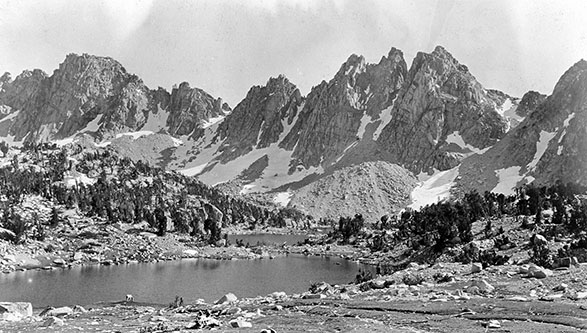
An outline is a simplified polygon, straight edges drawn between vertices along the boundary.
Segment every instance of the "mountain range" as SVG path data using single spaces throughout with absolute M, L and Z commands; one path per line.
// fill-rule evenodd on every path
M 587 134 L 584 130 L 587 116 L 587 62 L 581 60 L 564 73 L 549 97 L 531 90 L 519 99 L 497 90 L 485 88 L 468 69 L 440 45 L 430 53 L 419 52 L 408 66 L 401 51 L 393 47 L 377 64 L 367 63 L 362 56 L 351 54 L 331 80 L 318 83 L 306 96 L 284 75 L 270 78 L 265 85 L 251 87 L 244 99 L 233 108 L 202 90 L 183 82 L 169 92 L 163 88 L 151 89 L 113 58 L 70 54 L 51 75 L 39 70 L 25 71 L 13 79 L 8 72 L 0 77 L 0 139 L 10 144 L 51 141 L 59 145 L 78 144 L 89 150 L 107 149 L 122 155 L 183 173 L 237 195 L 250 196 L 299 209 L 316 217 L 335 217 L 360 213 L 373 220 L 409 206 L 415 208 L 472 190 L 512 193 L 515 186 L 528 183 L 547 184 L 557 181 L 587 183 Z

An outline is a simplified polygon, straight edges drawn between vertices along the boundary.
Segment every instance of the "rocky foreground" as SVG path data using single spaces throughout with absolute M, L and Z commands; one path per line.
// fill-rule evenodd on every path
M 176 300 L 168 305 L 145 304 L 128 300 L 112 304 L 97 304 L 85 308 L 78 306 L 33 311 L 29 304 L 17 309 L 12 304 L 0 303 L 1 316 L 6 319 L 21 319 L 17 321 L 4 320 L 0 325 L 1 331 L 36 332 L 42 331 L 51 332 L 98 331 L 107 332 L 162 332 L 212 329 L 229 332 L 288 332 L 305 331 L 328 332 L 350 331 L 371 332 L 550 332 L 556 331 L 573 332 L 587 329 L 587 306 L 586 265 L 578 265 L 551 271 L 532 264 L 495 266 L 484 270 L 478 264 L 467 265 L 449 263 L 430 266 L 413 264 L 406 269 L 358 284 L 332 286 L 326 283 L 314 284 L 307 293 L 290 295 L 280 292 L 254 298 L 240 299 L 233 294 L 228 294 L 212 305 L 202 301 L 195 304 L 182 304 Z

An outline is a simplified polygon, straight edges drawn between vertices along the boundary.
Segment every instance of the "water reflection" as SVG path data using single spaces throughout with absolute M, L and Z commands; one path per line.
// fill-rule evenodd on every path
M 270 260 L 252 260 L 222 261 L 203 259 L 164 262 L 148 264 L 134 264 L 115 266 L 84 266 L 63 270 L 17 272 L 0 276 L 0 301 L 27 301 L 38 307 L 50 305 L 56 306 L 80 304 L 84 305 L 102 301 L 122 300 L 126 294 L 133 294 L 136 301 L 166 304 L 172 301 L 175 295 L 181 295 L 187 303 L 192 302 L 199 298 L 211 302 L 232 291 L 240 297 L 249 297 L 267 294 L 276 291 L 284 291 L 288 293 L 298 293 L 307 290 L 311 282 L 326 281 L 334 284 L 347 283 L 353 280 L 359 269 L 366 267 L 338 258 L 310 257 L 298 255 L 290 255 Z

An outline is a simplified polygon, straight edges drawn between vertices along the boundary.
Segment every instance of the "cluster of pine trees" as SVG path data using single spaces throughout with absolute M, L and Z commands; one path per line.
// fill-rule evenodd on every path
M 576 184 L 558 182 L 553 185 L 540 187 L 529 184 L 516 188 L 515 194 L 508 196 L 487 191 L 482 195 L 475 191 L 465 194 L 461 200 L 441 202 L 426 206 L 418 211 L 408 209 L 401 214 L 398 220 L 393 223 L 387 223 L 388 218 L 382 219 L 382 225 L 398 229 L 392 241 L 397 241 L 410 239 L 414 247 L 423 246 L 434 246 L 436 250 L 440 251 L 449 245 L 469 242 L 472 238 L 471 229 L 471 223 L 483 218 L 487 219 L 505 216 L 534 216 L 534 222 L 538 225 L 546 223 L 565 226 L 569 232 L 578 233 L 587 229 L 587 201 L 582 200 L 581 196 L 586 192 L 587 188 Z M 552 211 L 547 220 L 543 212 Z M 522 221 L 529 221 L 526 217 Z
M 84 153 L 81 146 L 74 146 L 67 149 L 45 144 L 26 144 L 21 154 L 14 156 L 10 164 L 0 168 L 0 194 L 2 198 L 0 208 L 2 227 L 23 234 L 28 229 L 40 229 L 36 221 L 17 221 L 13 207 L 21 203 L 25 195 L 39 195 L 67 208 L 76 208 L 89 217 L 101 217 L 112 223 L 138 223 L 145 221 L 162 236 L 169 229 L 195 236 L 207 236 L 212 243 L 220 238 L 221 227 L 239 223 L 246 223 L 256 226 L 285 226 L 286 219 L 300 220 L 306 217 L 296 210 L 264 206 L 239 198 L 227 195 L 190 177 L 148 165 L 140 161 L 134 162 L 128 158 L 121 158 L 107 150 Z M 96 182 L 74 181 L 81 175 L 87 175 Z

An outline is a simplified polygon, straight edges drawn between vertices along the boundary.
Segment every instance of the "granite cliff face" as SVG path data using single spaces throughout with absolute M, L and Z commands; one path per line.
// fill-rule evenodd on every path
M 254 86 L 232 112 L 222 100 L 184 82 L 169 92 L 162 88 L 151 90 L 135 75 L 130 74 L 115 60 L 105 57 L 69 55 L 51 76 L 37 70 L 24 72 L 13 80 L 8 73 L 0 77 L 0 135 L 9 141 L 32 141 L 66 139 L 86 134 L 102 147 L 111 144 L 113 151 L 181 171 L 212 185 L 221 183 L 241 194 L 260 192 L 275 196 L 276 204 L 303 204 L 313 215 L 320 212 L 316 205 L 336 207 L 331 213 L 341 210 L 351 194 L 335 195 L 345 189 L 340 179 L 347 178 L 354 184 L 371 184 L 373 176 L 390 177 L 389 184 L 401 184 L 401 191 L 385 190 L 368 202 L 357 201 L 351 206 L 364 208 L 364 214 L 373 204 L 393 210 L 406 203 L 409 190 L 419 186 L 414 179 L 401 183 L 410 173 L 424 179 L 427 173 L 457 184 L 459 188 L 494 189 L 506 175 L 517 177 L 518 183 L 585 179 L 584 123 L 585 87 L 585 62 L 579 62 L 565 74 L 549 98 L 531 90 L 521 100 L 500 91 L 484 88 L 469 71 L 441 46 L 430 53 L 418 52 L 409 69 L 401 51 L 394 48 L 376 64 L 369 64 L 362 56 L 350 55 L 331 80 L 321 82 L 305 96 L 283 75 L 271 79 L 263 86 Z M 334 192 L 322 195 L 319 187 L 331 188 Z
M 431 54 L 419 52 L 413 62 L 393 108 L 390 122 L 383 130 L 378 140 L 383 150 L 389 153 L 394 161 L 416 173 L 431 171 L 433 169 L 444 170 L 456 167 L 466 155 L 452 149 L 446 139 L 453 133 L 469 145 L 480 150 L 492 145 L 504 136 L 507 129 L 507 122 L 497 111 L 497 105 L 502 104 L 495 95 L 487 92 L 469 71 L 467 67 L 461 64 L 442 47 L 437 47 Z
M 283 133 L 287 133 L 288 129 L 292 127 L 304 101 L 297 87 L 281 74 L 276 78 L 271 78 L 265 86 L 255 86 L 250 89 L 245 98 L 237 105 L 232 113 L 219 127 L 217 133 L 218 139 L 223 140 L 223 145 L 218 149 L 221 154 L 221 160 L 225 162 L 246 154 L 252 150 L 266 148 L 279 141 Z
M 363 139 L 372 141 L 372 135 L 377 126 L 384 126 L 383 114 L 396 98 L 407 72 L 407 66 L 403 58 L 402 52 L 394 48 L 377 64 L 367 64 L 362 56 L 351 55 L 341 67 L 332 80 L 320 84 L 312 89 L 295 125 L 280 146 L 288 150 L 294 150 L 292 166 L 315 167 L 321 165 L 331 165 L 353 146 Z M 365 136 L 366 128 L 368 124 L 372 126 L 371 137 Z
M 50 76 L 39 70 L 25 71 L 13 81 L 5 74 L 1 79 L 0 103 L 5 109 L 10 109 L 10 123 L 4 124 L 1 135 L 6 137 L 10 136 L 16 141 L 41 141 L 67 138 L 82 132 L 92 133 L 99 139 L 107 138 L 119 133 L 140 130 L 148 123 L 151 116 L 159 112 L 170 114 L 165 120 L 156 119 L 159 124 L 150 123 L 150 127 L 161 129 L 167 128 L 174 135 L 187 135 L 199 127 L 209 118 L 223 116 L 230 109 L 219 100 L 198 89 L 191 89 L 187 83 L 183 83 L 170 94 L 162 89 L 153 91 L 146 87 L 140 78 L 127 72 L 121 64 L 111 58 L 94 56 L 85 54 L 81 55 L 70 54 L 54 73 Z
M 467 159 L 460 168 L 461 181 L 457 182 L 462 189 L 495 190 L 510 192 L 514 186 L 532 182 L 537 185 L 551 184 L 557 181 L 568 182 L 577 182 L 587 186 L 587 129 L 587 61 L 581 60 L 564 73 L 555 87 L 553 93 L 540 103 L 542 96 L 536 93 L 526 94 L 520 103 L 528 112 L 526 119 L 516 128 L 508 133 L 503 139 L 484 154 Z

